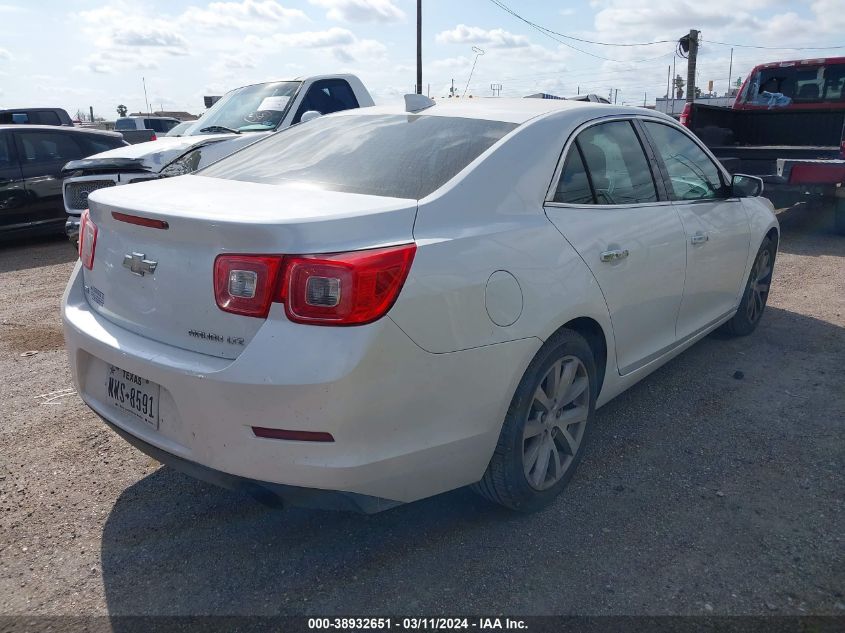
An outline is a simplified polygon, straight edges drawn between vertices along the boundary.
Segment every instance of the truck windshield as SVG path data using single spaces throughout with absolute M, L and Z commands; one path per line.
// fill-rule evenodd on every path
M 301 183 L 317 189 L 408 199 L 420 199 L 437 190 L 484 152 L 517 126 L 513 123 L 457 117 L 414 115 L 369 115 L 357 114 L 323 118 L 274 134 L 200 171 L 197 175 L 267 184 Z
M 222 132 L 226 128 L 240 132 L 255 131 L 267 131 L 276 128 L 286 114 L 292 99 L 302 82 L 287 81 L 258 84 L 242 87 L 231 91 L 225 95 L 206 112 L 195 124 L 185 131 L 184 135 L 212 134 Z
M 825 65 L 791 65 L 761 69 L 753 73 L 744 92 L 742 102 L 752 105 L 764 105 L 776 107 L 784 107 L 792 104 L 834 102 L 845 102 L 845 64 L 829 64 Z

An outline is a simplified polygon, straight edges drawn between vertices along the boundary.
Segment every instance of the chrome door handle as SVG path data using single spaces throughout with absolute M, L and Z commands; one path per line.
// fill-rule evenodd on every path
M 709 234 L 698 232 L 692 236 L 690 240 L 692 245 L 697 245 L 706 243 L 709 239 Z
M 626 258 L 629 254 L 628 250 L 617 249 L 601 252 L 600 258 L 602 262 L 611 262 L 619 260 Z

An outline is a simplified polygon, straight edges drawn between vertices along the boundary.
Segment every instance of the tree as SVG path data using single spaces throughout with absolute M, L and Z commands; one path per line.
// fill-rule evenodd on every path
M 697 86 L 695 88 L 695 98 L 697 99 L 701 97 L 702 93 L 701 88 Z
M 126 106 L 122 104 L 121 104 L 117 106 L 117 112 L 119 117 L 125 117 L 127 114 L 128 110 Z

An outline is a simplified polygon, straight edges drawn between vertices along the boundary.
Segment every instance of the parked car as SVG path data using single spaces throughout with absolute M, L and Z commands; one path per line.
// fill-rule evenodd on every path
M 31 124 L 73 127 L 73 123 L 69 115 L 64 109 L 58 108 L 21 108 L 19 109 L 10 109 L 0 110 L 0 125 L 13 124 Z
M 434 101 L 409 94 L 406 106 L 340 112 L 267 138 L 190 176 L 95 191 L 82 223 L 80 255 L 63 300 L 64 331 L 75 385 L 83 400 L 125 439 L 157 459 L 201 478 L 299 505 L 348 507 L 373 512 L 470 484 L 485 497 L 511 508 L 528 511 L 550 503 L 568 482 L 584 451 L 595 410 L 718 327 L 734 335 L 750 334 L 759 323 L 766 303 L 779 234 L 778 222 L 755 177 L 730 176 L 701 142 L 669 117 L 638 108 L 561 100 Z
M 110 132 L 53 126 L 15 125 L 0 125 L 0 236 L 15 236 L 25 233 L 61 233 L 64 229 L 66 218 L 62 196 L 61 170 L 66 162 L 125 145 L 120 135 Z
M 184 136 L 186 131 L 194 125 L 195 121 L 183 121 L 178 124 L 170 129 L 165 135 L 167 137 L 175 137 Z
M 154 143 L 144 143 L 94 156 L 86 160 L 69 163 L 65 170 L 65 202 L 68 215 L 67 234 L 74 241 L 78 232 L 80 215 L 87 206 L 87 195 L 98 188 L 131 183 L 189 173 L 258 140 L 266 135 L 314 116 L 352 108 L 372 106 L 373 100 L 361 81 L 354 75 L 320 75 L 319 76 L 249 85 L 231 91 L 218 100 L 180 138 L 160 138 Z
M 766 183 L 767 196 L 784 206 L 803 200 L 815 200 L 835 206 L 836 231 L 845 236 L 845 107 L 845 57 L 787 61 L 762 64 L 754 68 L 746 79 L 731 110 L 697 103 L 685 106 L 680 120 L 701 138 L 730 171 L 739 171 L 760 176 Z
M 118 118 L 115 122 L 115 131 L 120 132 L 128 143 L 132 144 L 148 142 L 157 140 L 158 136 L 163 136 L 169 131 L 181 123 L 178 119 L 167 117 L 152 117 L 131 116 Z

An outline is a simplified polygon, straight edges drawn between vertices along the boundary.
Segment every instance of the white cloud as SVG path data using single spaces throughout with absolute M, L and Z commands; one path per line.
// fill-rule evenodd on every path
M 516 48 L 529 46 L 529 39 L 522 35 L 516 35 L 503 29 L 486 30 L 480 27 L 470 26 L 459 24 L 454 29 L 443 31 L 437 34 L 436 39 L 437 43 L 474 45 L 504 48 Z
M 326 9 L 328 18 L 336 21 L 357 22 L 368 22 L 387 23 L 405 20 L 405 13 L 390 0 L 309 0 L 310 4 Z
M 290 33 L 277 33 L 270 37 L 246 36 L 245 45 L 268 50 L 278 46 L 309 49 L 329 49 L 336 59 L 344 63 L 349 63 L 363 59 L 368 60 L 376 60 L 384 58 L 387 52 L 387 46 L 376 40 L 359 38 L 352 32 L 347 29 L 334 27 L 321 31 L 310 31 Z
M 212 2 L 204 9 L 197 7 L 189 7 L 178 19 L 180 23 L 186 26 L 210 29 L 234 29 L 246 31 L 269 31 L 282 27 L 287 27 L 296 21 L 308 21 L 307 15 L 302 11 L 285 7 L 274 0 L 244 0 L 240 2 Z
M 0 48 L 0 60 L 9 60 L 13 59 L 11 54 L 8 50 L 4 48 Z

